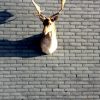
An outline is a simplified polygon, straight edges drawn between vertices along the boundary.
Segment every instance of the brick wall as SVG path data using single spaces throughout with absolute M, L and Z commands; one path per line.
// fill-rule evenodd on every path
M 35 36 L 41 33 L 43 27 L 42 24 L 38 18 L 34 16 L 35 9 L 30 0 L 0 0 L 0 100 L 100 100 L 100 0 L 67 0 L 64 10 L 59 17 L 59 20 L 56 22 L 57 28 L 58 45 L 59 44 L 57 51 L 51 55 L 43 55 L 35 49 L 32 49 L 38 40 L 34 40 L 34 36 Z M 56 12 L 60 5 L 60 1 L 56 0 L 37 0 L 38 4 L 40 4 L 46 15 L 50 15 L 51 13 Z

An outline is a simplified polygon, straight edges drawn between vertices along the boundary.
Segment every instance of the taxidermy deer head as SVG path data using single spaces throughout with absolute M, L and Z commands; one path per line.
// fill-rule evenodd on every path
M 35 2 L 36 1 L 32 0 L 33 3 L 37 11 L 37 14 L 36 14 L 40 19 L 43 23 L 44 29 L 43 27 L 42 36 L 41 43 L 40 44 L 42 52 L 46 53 L 47 54 L 52 54 L 57 48 L 57 41 L 56 32 L 55 21 L 57 20 L 58 16 L 62 10 L 63 10 L 64 6 L 66 0 L 61 0 L 61 6 L 60 10 L 56 13 L 48 17 L 45 16 L 42 12 L 40 8 Z

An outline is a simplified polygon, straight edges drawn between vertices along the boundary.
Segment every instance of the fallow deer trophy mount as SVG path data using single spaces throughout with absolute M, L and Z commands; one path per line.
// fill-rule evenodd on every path
M 33 4 L 35 7 L 37 11 L 37 14 L 36 14 L 43 23 L 44 28 L 43 28 L 41 41 L 40 44 L 41 49 L 43 53 L 48 54 L 52 54 L 57 48 L 57 41 L 56 30 L 55 21 L 57 20 L 58 16 L 62 10 L 63 10 L 64 6 L 66 0 L 61 0 L 61 6 L 60 10 L 56 13 L 48 17 L 45 16 L 42 12 L 40 8 L 34 0 L 32 0 Z

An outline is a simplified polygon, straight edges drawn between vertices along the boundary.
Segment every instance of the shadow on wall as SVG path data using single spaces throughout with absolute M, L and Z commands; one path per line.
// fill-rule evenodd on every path
M 4 40 L 0 40 L 0 57 L 21 57 L 25 58 L 30 57 L 35 57 L 45 55 L 41 52 L 40 43 L 40 42 L 42 35 L 40 34 L 36 35 L 35 35 L 31 37 L 23 39 L 24 40 L 14 41 Z
M 44 55 L 41 51 L 40 44 L 41 36 L 43 35 L 39 34 L 37 35 L 35 35 L 31 37 L 23 39 L 23 40 L 16 41 L 4 40 L 6 39 L 0 40 L 0 57 L 35 57 L 39 56 Z M 15 17 L 14 16 L 14 15 L 6 10 L 2 11 L 0 13 L 0 24 L 4 24 L 8 22 L 15 20 L 11 18 Z
M 12 18 L 14 15 L 13 14 L 9 12 L 5 9 L 4 11 L 0 11 L 0 24 L 4 24 L 13 20 L 15 19 L 9 19 Z

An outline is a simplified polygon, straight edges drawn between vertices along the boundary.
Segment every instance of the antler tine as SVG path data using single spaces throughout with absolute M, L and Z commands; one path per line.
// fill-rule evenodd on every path
M 56 13 L 51 16 L 51 17 L 61 14 L 59 13 L 63 10 L 66 0 L 61 0 L 61 9 Z
M 40 8 L 35 2 L 36 1 L 32 0 L 33 3 L 38 13 L 39 14 L 35 14 L 38 16 L 43 19 L 47 18 L 46 17 L 46 16 L 42 14 L 42 12 Z
M 61 10 L 63 10 L 66 0 L 61 0 Z

